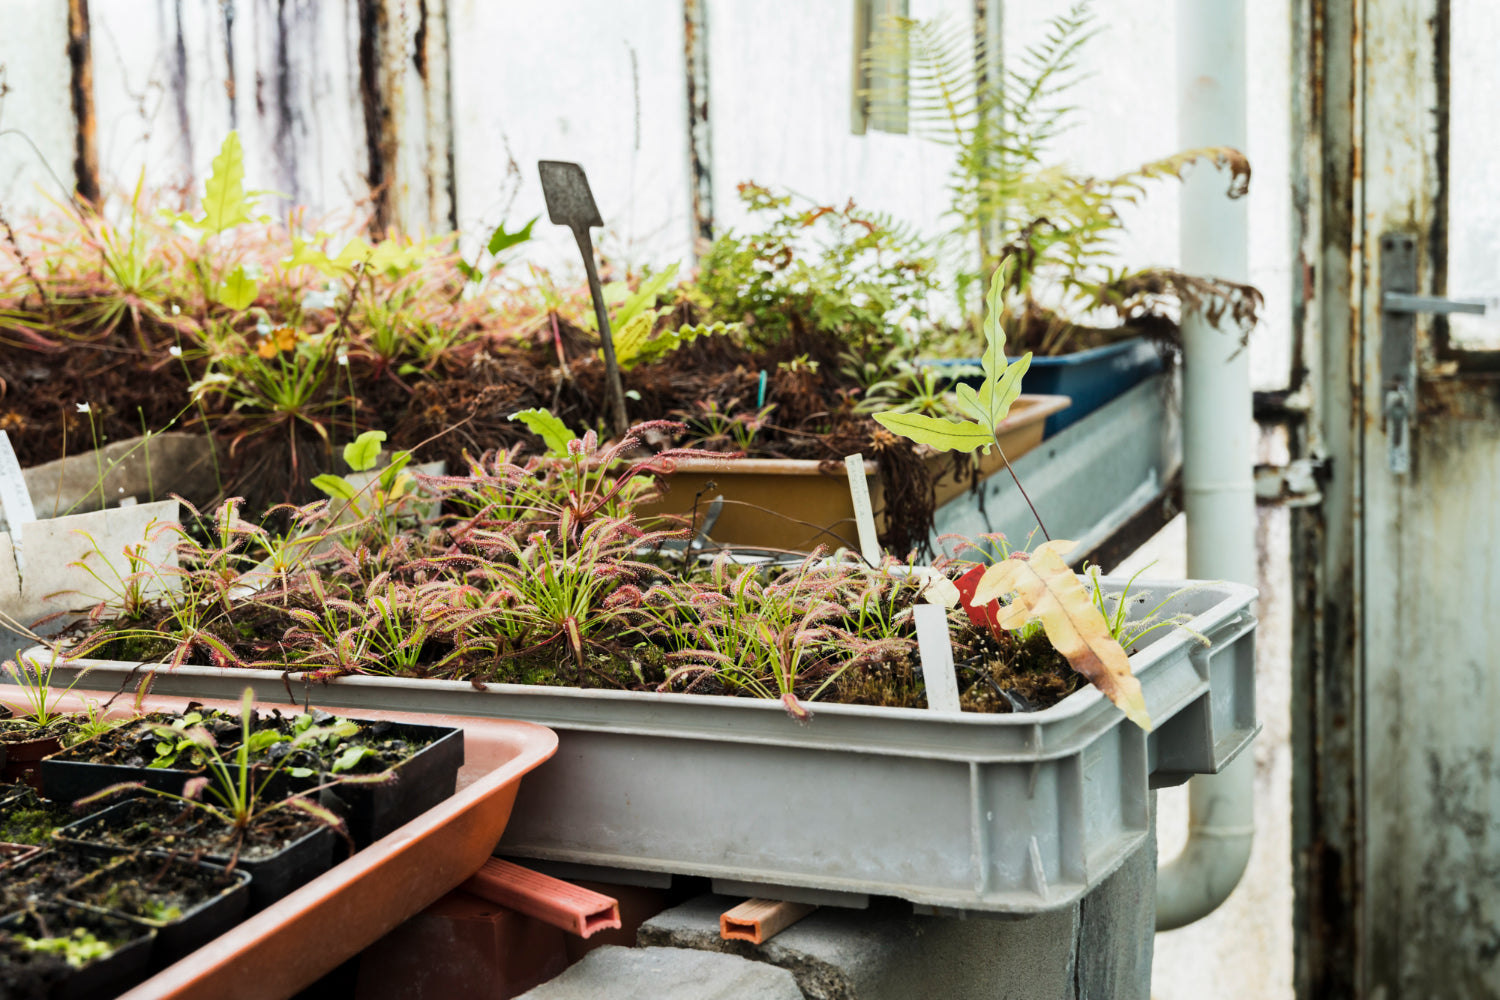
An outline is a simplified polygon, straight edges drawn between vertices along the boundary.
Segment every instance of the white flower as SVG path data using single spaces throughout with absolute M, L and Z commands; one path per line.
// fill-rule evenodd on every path
M 180 315 L 181 310 L 179 305 L 175 303 L 171 305 L 171 314 L 175 316 L 176 315 Z
M 87 414 L 91 412 L 91 408 L 89 402 L 84 402 L 75 404 L 78 413 Z
M 322 291 L 312 291 L 302 297 L 302 312 L 311 312 L 316 309 L 337 309 L 339 302 L 339 292 L 338 285 L 331 285 Z
M 176 345 L 171 345 L 168 350 L 169 355 L 173 357 L 181 357 L 182 353 L 183 353 L 181 347 Z

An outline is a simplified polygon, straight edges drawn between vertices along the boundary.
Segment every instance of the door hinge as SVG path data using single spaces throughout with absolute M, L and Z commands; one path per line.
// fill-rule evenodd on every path
M 1265 506 L 1308 507 L 1322 503 L 1322 486 L 1326 482 L 1331 469 L 1331 459 L 1323 457 L 1297 459 L 1284 466 L 1272 465 L 1257 465 L 1254 474 L 1256 503 Z
M 1418 260 L 1416 236 L 1408 233 L 1390 232 L 1381 236 L 1380 272 L 1381 276 L 1381 364 L 1383 421 L 1388 443 L 1388 467 L 1393 474 L 1407 475 L 1411 467 L 1411 435 L 1417 403 L 1416 315 L 1420 314 L 1485 313 L 1487 304 L 1483 301 L 1450 299 L 1417 294 Z

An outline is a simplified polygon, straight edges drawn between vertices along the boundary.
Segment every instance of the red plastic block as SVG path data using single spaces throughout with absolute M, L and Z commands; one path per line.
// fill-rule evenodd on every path
M 536 918 L 583 938 L 601 930 L 621 927 L 621 921 L 617 901 L 613 898 L 540 873 L 492 856 L 462 887 L 467 892 Z

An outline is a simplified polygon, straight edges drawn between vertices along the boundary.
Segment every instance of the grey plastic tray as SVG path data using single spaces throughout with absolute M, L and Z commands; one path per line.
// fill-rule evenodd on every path
M 524 785 L 498 853 L 579 865 L 704 876 L 781 892 L 892 896 L 943 909 L 1026 914 L 1067 906 L 1112 872 L 1149 834 L 1149 788 L 1222 769 L 1255 735 L 1253 588 L 1212 582 L 1178 596 L 1167 610 L 1192 614 L 1191 628 L 1213 641 L 1206 649 L 1182 631 L 1160 634 L 1130 658 L 1157 729 L 1148 736 L 1091 687 L 1049 709 L 1025 715 L 942 714 L 920 710 L 813 704 L 813 719 L 799 724 L 778 703 L 736 698 L 497 685 L 481 691 L 464 682 L 352 677 L 321 686 L 273 672 L 184 667 L 156 673 L 152 693 L 234 699 L 248 682 L 265 702 L 310 701 L 325 708 L 378 708 L 510 718 L 542 723 L 560 735 L 558 754 Z M 94 689 L 132 683 L 149 665 L 78 660 Z M 1186 584 L 1153 581 L 1143 586 L 1162 596 Z

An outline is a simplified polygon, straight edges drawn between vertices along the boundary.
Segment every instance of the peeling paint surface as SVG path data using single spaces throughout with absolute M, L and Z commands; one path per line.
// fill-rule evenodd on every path
M 8 92 L 0 100 L 0 130 L 16 129 L 30 138 L 36 149 L 17 135 L 0 136 L 0 210 L 14 223 L 49 207 L 46 195 L 56 198 L 65 196 L 52 179 L 47 167 L 66 184 L 71 184 L 75 142 L 70 97 L 70 69 L 68 57 L 68 5 L 64 3 L 37 4 L 28 0 L 0 0 L 0 86 Z
M 114 0 L 93 4 L 93 57 L 101 177 L 105 193 L 128 193 L 144 167 L 147 185 L 183 192 L 200 184 L 226 132 L 238 126 L 246 153 L 249 184 L 286 195 L 280 204 L 305 203 L 316 213 L 343 211 L 366 198 L 363 129 L 357 93 L 357 29 L 352 0 L 242 0 L 227 7 L 214 0 Z
M 1494 623 L 1500 595 L 1500 398 L 1494 378 L 1452 376 L 1437 361 L 1430 316 L 1418 319 L 1419 381 L 1411 474 L 1394 475 L 1387 464 L 1389 441 L 1382 426 L 1376 253 L 1381 234 L 1398 230 L 1417 236 L 1420 290 L 1437 295 L 1435 262 L 1442 258 L 1439 198 L 1445 186 L 1439 135 L 1430 125 L 1447 94 L 1436 74 L 1448 64 L 1438 48 L 1447 0 L 1380 0 L 1365 4 L 1361 35 L 1366 58 L 1361 247 L 1366 260 L 1360 352 L 1363 423 L 1362 629 L 1364 758 L 1363 963 L 1367 992 L 1393 1000 L 1438 996 L 1500 998 L 1500 780 L 1494 735 L 1500 691 L 1494 668 Z
M 1491 386 L 1470 382 L 1420 388 L 1427 401 L 1414 437 L 1416 464 L 1410 482 L 1388 493 L 1395 508 L 1367 538 L 1369 600 L 1389 615 L 1370 624 L 1366 660 L 1369 956 L 1374 987 L 1385 987 L 1390 1000 L 1438 995 L 1469 997 L 1500 997 L 1500 751 L 1494 736 L 1500 693 L 1494 670 L 1493 627 L 1500 597 L 1500 409 Z M 1366 465 L 1369 479 L 1381 472 Z
M 581 163 L 606 224 L 595 237 L 603 255 L 612 261 L 661 264 L 686 259 L 691 241 L 682 0 L 634 0 L 627 4 L 572 0 L 522 5 L 471 0 L 453 0 L 453 75 L 459 220 L 474 244 L 500 221 L 519 223 L 541 214 L 526 259 L 576 275 L 582 272 L 570 231 L 547 223 L 536 163 L 545 158 Z

